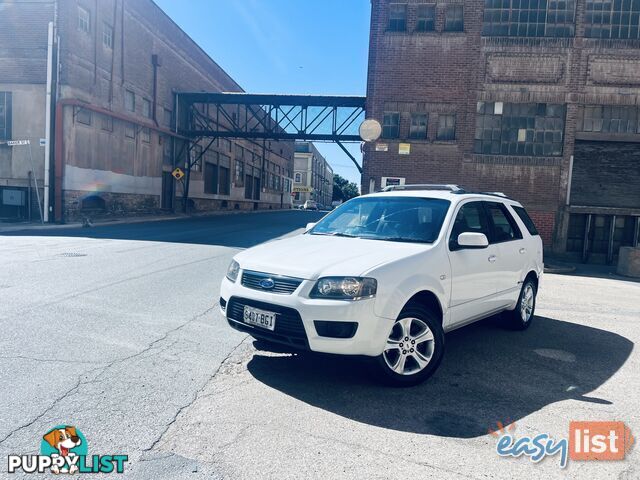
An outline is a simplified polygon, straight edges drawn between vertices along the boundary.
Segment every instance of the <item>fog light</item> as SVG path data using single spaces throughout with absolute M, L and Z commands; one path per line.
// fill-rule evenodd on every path
M 351 338 L 355 335 L 358 326 L 357 322 L 324 321 L 316 321 L 314 323 L 318 335 L 322 337 L 335 338 Z

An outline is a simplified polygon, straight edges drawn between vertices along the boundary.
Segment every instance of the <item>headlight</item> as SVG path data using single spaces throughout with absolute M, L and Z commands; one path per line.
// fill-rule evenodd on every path
M 229 266 L 226 274 L 226 278 L 232 282 L 235 283 L 237 279 L 239 273 L 240 267 L 239 263 L 234 260 L 232 260 Z
M 310 298 L 342 299 L 355 300 L 371 297 L 375 295 L 377 291 L 377 282 L 374 278 L 351 277 L 325 277 L 318 280 L 310 294 Z

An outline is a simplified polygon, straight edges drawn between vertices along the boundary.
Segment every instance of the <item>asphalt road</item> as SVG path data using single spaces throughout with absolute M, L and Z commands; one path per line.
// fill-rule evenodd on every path
M 546 432 L 556 438 L 567 437 L 569 420 L 623 420 L 640 437 L 640 356 L 633 345 L 640 340 L 640 284 L 615 277 L 545 275 L 534 325 L 526 332 L 504 331 L 491 320 L 448 334 L 446 356 L 437 374 L 423 386 L 399 390 L 378 386 L 365 362 L 315 355 L 275 354 L 261 351 L 249 338 L 230 329 L 217 311 L 218 287 L 231 257 L 239 250 L 273 238 L 296 233 L 319 213 L 273 212 L 126 225 L 15 233 L 0 236 L 0 476 L 6 476 L 6 455 L 38 453 L 41 436 L 54 425 L 69 424 L 80 428 L 88 440 L 90 454 L 129 454 L 124 478 L 337 478 L 617 478 L 624 480 L 640 479 L 640 453 L 637 448 L 621 462 L 572 462 L 562 471 L 555 456 L 535 465 L 525 458 L 507 459 L 495 455 L 495 438 L 486 432 L 499 421 L 516 423 L 516 436 Z

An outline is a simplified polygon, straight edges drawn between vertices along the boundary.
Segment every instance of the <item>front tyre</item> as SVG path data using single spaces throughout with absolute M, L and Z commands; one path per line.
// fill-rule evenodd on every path
M 409 305 L 403 310 L 389 332 L 384 351 L 376 360 L 377 370 L 382 381 L 387 384 L 399 387 L 413 386 L 423 382 L 433 374 L 440 364 L 444 350 L 444 334 L 440 320 L 433 312 L 420 306 L 413 306 Z
M 537 289 L 534 281 L 530 278 L 525 280 L 522 287 L 518 301 L 514 310 L 510 311 L 504 312 L 505 319 L 508 327 L 514 330 L 526 330 L 531 324 L 535 312 Z

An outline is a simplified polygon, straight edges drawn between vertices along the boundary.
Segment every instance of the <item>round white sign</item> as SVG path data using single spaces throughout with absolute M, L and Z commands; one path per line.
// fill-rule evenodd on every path
M 366 119 L 361 123 L 359 130 L 359 134 L 363 141 L 367 142 L 371 142 L 379 139 L 382 133 L 382 126 L 377 120 L 373 119 Z

